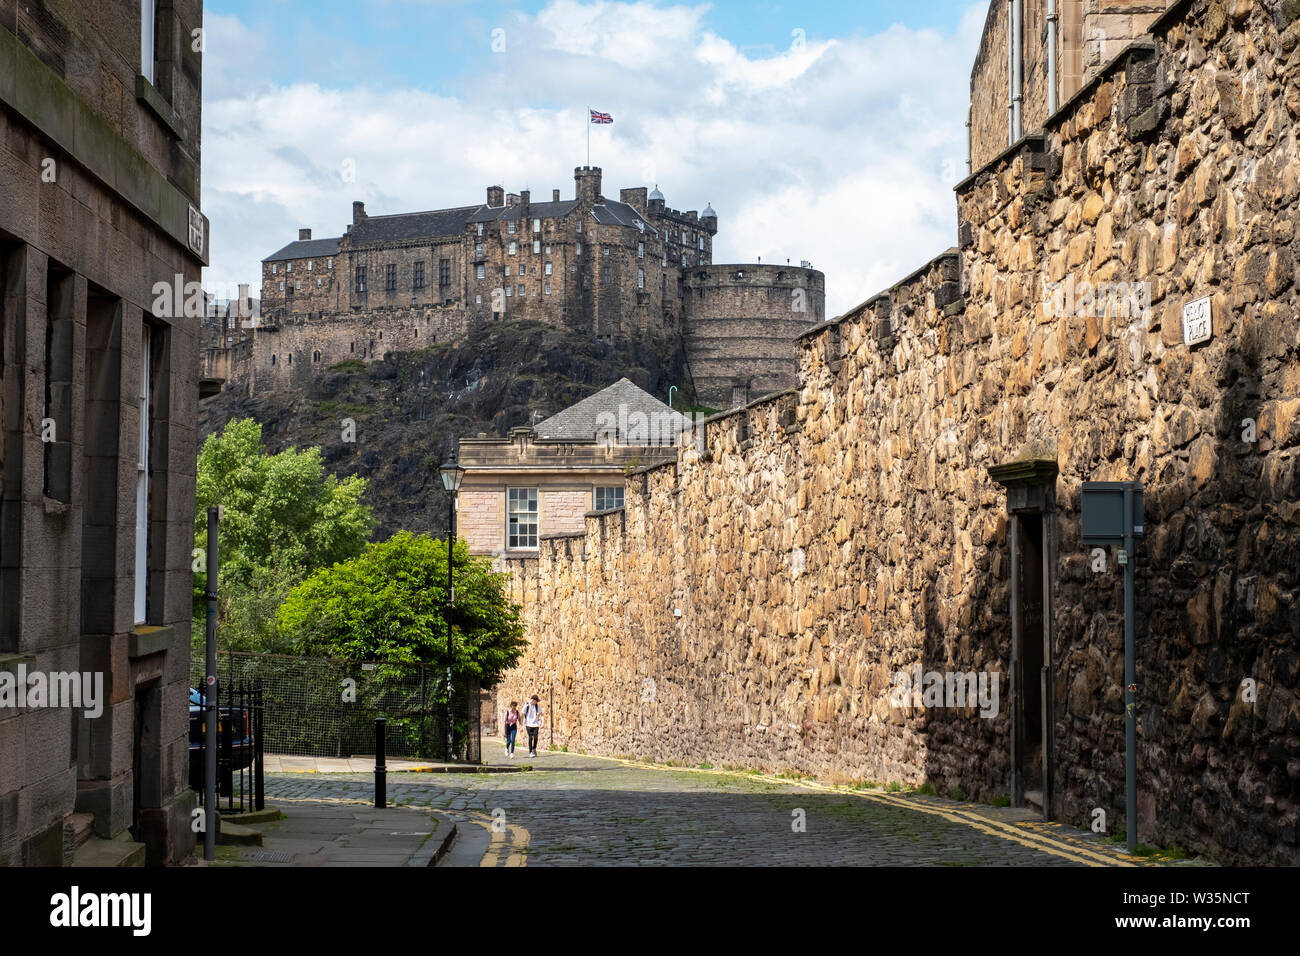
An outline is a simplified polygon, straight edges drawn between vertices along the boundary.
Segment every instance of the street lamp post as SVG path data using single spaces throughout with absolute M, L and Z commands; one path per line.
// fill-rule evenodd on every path
M 454 657 L 453 653 L 451 613 L 454 602 L 453 567 L 453 550 L 455 538 L 455 513 L 459 489 L 465 470 L 458 462 L 454 448 L 450 457 L 440 468 L 443 484 L 448 493 L 448 581 L 445 617 L 447 633 L 447 687 L 445 721 L 446 731 L 444 747 L 446 760 L 452 760 L 454 748 L 454 733 L 452 719 L 452 676 Z

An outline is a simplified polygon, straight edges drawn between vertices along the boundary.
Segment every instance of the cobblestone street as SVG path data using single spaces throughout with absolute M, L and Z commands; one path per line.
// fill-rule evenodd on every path
M 847 792 L 744 774 L 632 765 L 617 760 L 546 751 L 538 757 L 516 759 L 535 768 L 530 772 L 465 774 L 389 773 L 389 805 L 420 806 L 462 815 L 488 832 L 493 819 L 506 823 L 511 847 L 489 854 L 491 866 L 512 858 L 529 866 L 562 865 L 1121 865 L 1138 862 L 1092 835 L 1040 822 L 1027 814 L 915 795 Z M 294 800 L 372 801 L 373 783 L 370 774 L 280 774 L 267 775 L 267 797 L 291 813 Z M 485 750 L 496 751 L 496 741 L 485 741 Z

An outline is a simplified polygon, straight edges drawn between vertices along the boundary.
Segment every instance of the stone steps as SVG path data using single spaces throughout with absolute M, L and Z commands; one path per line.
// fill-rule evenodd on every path
M 146 848 L 144 844 L 132 841 L 128 833 L 123 833 L 119 838 L 107 839 L 91 836 L 85 839 L 78 847 L 73 856 L 72 867 L 144 867 L 146 860 Z

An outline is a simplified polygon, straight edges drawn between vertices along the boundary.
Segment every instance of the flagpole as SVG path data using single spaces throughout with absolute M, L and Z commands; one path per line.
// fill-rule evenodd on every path
M 589 113 L 586 125 L 587 153 L 587 162 L 586 164 L 589 169 L 590 165 L 590 127 L 591 123 L 590 108 L 588 105 L 588 111 Z

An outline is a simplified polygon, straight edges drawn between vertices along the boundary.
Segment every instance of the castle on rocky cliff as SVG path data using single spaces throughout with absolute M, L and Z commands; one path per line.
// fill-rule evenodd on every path
M 204 376 L 246 392 L 303 384 L 341 360 L 371 360 L 464 335 L 473 322 L 529 319 L 581 331 L 612 343 L 629 336 L 658 333 L 679 340 L 699 403 L 723 408 L 793 384 L 797 373 L 794 338 L 824 318 L 824 276 L 809 265 L 715 264 L 711 256 L 719 219 L 711 207 L 683 212 L 668 207 L 657 187 L 621 189 L 618 202 L 602 196 L 601 168 L 586 166 L 575 169 L 575 197 L 535 201 L 528 190 L 507 194 L 500 185 L 487 187 L 485 204 L 371 217 L 362 202 L 353 202 L 352 223 L 341 237 L 314 239 L 310 229 L 263 260 L 260 316 L 214 315 L 208 320 L 203 347 Z

